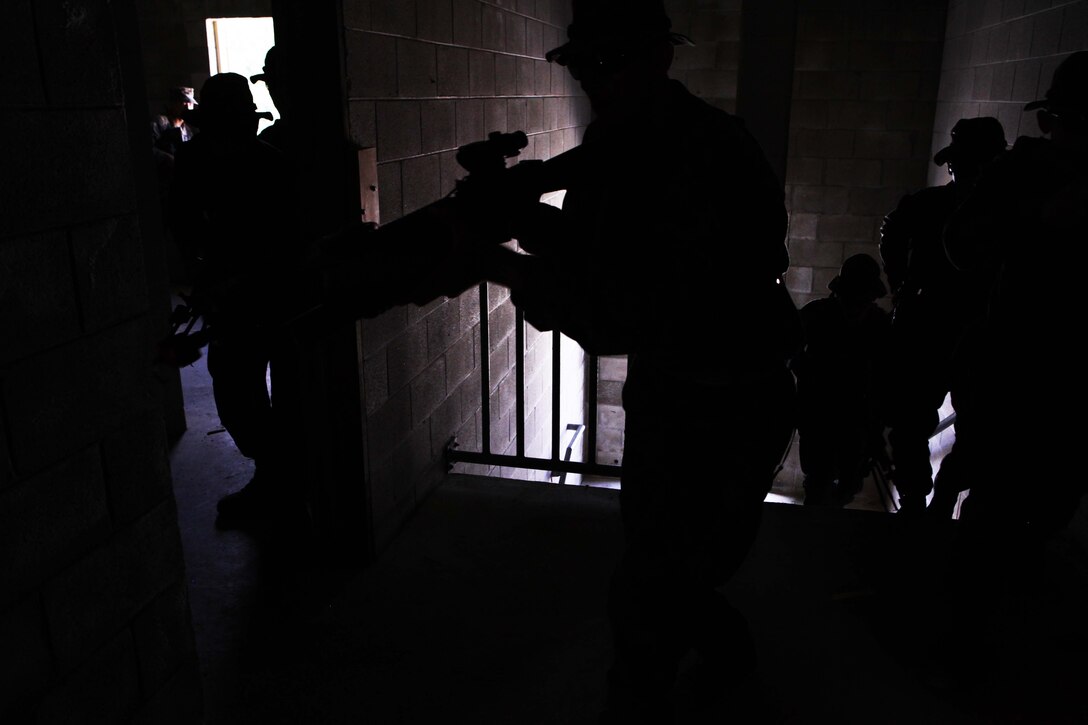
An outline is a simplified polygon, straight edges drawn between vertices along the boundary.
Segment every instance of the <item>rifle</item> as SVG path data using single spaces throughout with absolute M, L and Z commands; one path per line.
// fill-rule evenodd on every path
M 492 132 L 487 139 L 459 147 L 456 160 L 468 172 L 447 196 L 383 226 L 356 224 L 326 240 L 326 301 L 293 320 L 290 326 L 302 338 L 320 337 L 331 329 L 357 320 L 374 317 L 393 307 L 407 304 L 424 305 L 439 297 L 456 297 L 483 281 L 484 258 L 488 250 L 516 238 L 515 230 L 544 194 L 566 188 L 568 180 L 584 161 L 584 147 L 577 147 L 546 161 L 526 160 L 507 166 L 507 161 L 518 156 L 529 140 L 523 131 L 508 133 Z

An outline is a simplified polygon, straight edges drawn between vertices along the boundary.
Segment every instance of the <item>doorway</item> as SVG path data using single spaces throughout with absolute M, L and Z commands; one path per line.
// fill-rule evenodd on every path
M 262 72 L 266 52 L 276 44 L 273 17 L 229 17 L 225 18 L 207 18 L 205 22 L 210 75 L 231 72 L 250 78 Z M 252 83 L 251 89 L 258 111 L 269 112 L 273 117 L 272 121 L 263 118 L 259 121 L 258 134 L 281 117 L 272 100 L 265 82 Z

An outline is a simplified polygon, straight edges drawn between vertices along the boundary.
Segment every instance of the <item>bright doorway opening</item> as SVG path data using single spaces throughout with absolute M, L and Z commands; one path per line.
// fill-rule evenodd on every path
M 262 72 L 266 53 L 275 43 L 273 17 L 233 17 L 229 18 L 208 18 L 206 22 L 210 75 L 227 72 L 237 73 L 247 78 Z M 280 117 L 264 83 L 258 82 L 250 86 L 258 111 L 270 111 L 274 120 Z M 272 121 L 260 119 L 258 133 L 271 125 Z

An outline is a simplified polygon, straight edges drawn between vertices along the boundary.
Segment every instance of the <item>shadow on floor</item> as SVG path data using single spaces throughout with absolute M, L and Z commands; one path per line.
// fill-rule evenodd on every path
M 172 462 L 188 572 L 192 613 L 205 687 L 207 723 L 364 723 L 368 725 L 590 725 L 596 722 L 610 649 L 604 613 L 605 585 L 621 546 L 617 490 L 451 475 L 427 501 L 375 564 L 362 571 L 339 571 L 288 531 L 270 537 L 214 528 L 215 500 L 246 482 L 252 469 L 219 429 L 202 362 L 184 370 L 189 429 L 173 449 Z M 919 608 L 906 607 L 902 574 L 917 555 L 918 530 L 907 536 L 903 520 L 882 511 L 830 509 L 766 502 L 764 524 L 752 553 L 727 590 L 750 620 L 760 649 L 760 692 L 766 723 L 1088 723 L 1088 706 L 1080 693 L 1088 671 L 1087 558 L 1073 539 L 1056 541 L 1035 590 L 1012 603 L 997 626 L 992 667 L 978 686 L 966 694 L 932 689 L 928 660 L 910 645 L 936 617 L 955 616 L 927 608 L 924 596 L 911 598 Z M 923 533 L 936 552 L 955 522 Z

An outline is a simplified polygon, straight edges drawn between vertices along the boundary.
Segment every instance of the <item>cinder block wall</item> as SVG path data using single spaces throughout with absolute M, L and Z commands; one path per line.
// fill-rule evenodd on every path
M 570 17 L 569 0 L 344 0 L 344 16 L 351 140 L 361 147 L 377 147 L 381 223 L 390 222 L 446 195 L 464 173 L 454 160 L 457 146 L 484 139 L 492 131 L 526 130 L 530 140 L 522 159 L 547 159 L 578 144 L 590 113 L 585 97 L 563 69 L 543 61 L 544 52 L 562 43 Z M 422 307 L 399 307 L 361 325 L 368 463 L 378 546 L 387 540 L 419 502 L 444 476 L 443 449 L 453 437 L 467 450 L 482 450 L 479 295 L 472 290 L 457 299 L 439 300 Z M 514 311 L 503 289 L 490 286 L 487 315 L 490 328 L 490 447 L 493 452 L 513 453 L 514 405 L 512 366 L 515 354 Z M 528 389 L 544 391 L 536 376 L 550 377 L 550 337 L 527 334 Z M 551 415 L 529 409 L 535 423 L 529 432 L 526 453 L 541 453 Z
M 880 219 L 895 206 L 902 195 L 925 186 L 929 172 L 931 139 L 947 8 L 946 0 L 925 0 L 907 3 L 889 0 L 802 1 L 798 10 L 795 81 L 791 111 L 789 148 L 786 179 L 787 202 L 791 218 L 788 238 L 792 265 L 786 281 L 798 305 L 829 293 L 826 286 L 846 257 L 863 251 L 876 257 Z
M 1023 113 L 1022 106 L 1028 102 L 1043 97 L 1057 64 L 1071 52 L 1088 49 L 1088 1 L 1034 0 L 970 2 L 966 0 L 950 0 L 941 77 L 931 150 L 935 153 L 949 142 L 951 128 L 958 119 L 967 117 L 992 116 L 1000 119 L 1010 144 L 1019 136 L 1040 136 L 1034 112 Z M 946 169 L 930 168 L 929 183 L 942 183 L 947 180 Z
M 198 720 L 201 708 L 200 684 L 190 623 L 180 541 L 167 457 L 161 382 L 150 364 L 155 340 L 165 333 L 169 307 L 161 245 L 149 241 L 144 230 L 155 196 L 132 4 L 123 0 L 76 0 L 46 3 L 17 0 L 6 4 L 0 34 L 0 135 L 4 140 L 0 225 L 0 722 L 106 722 Z

